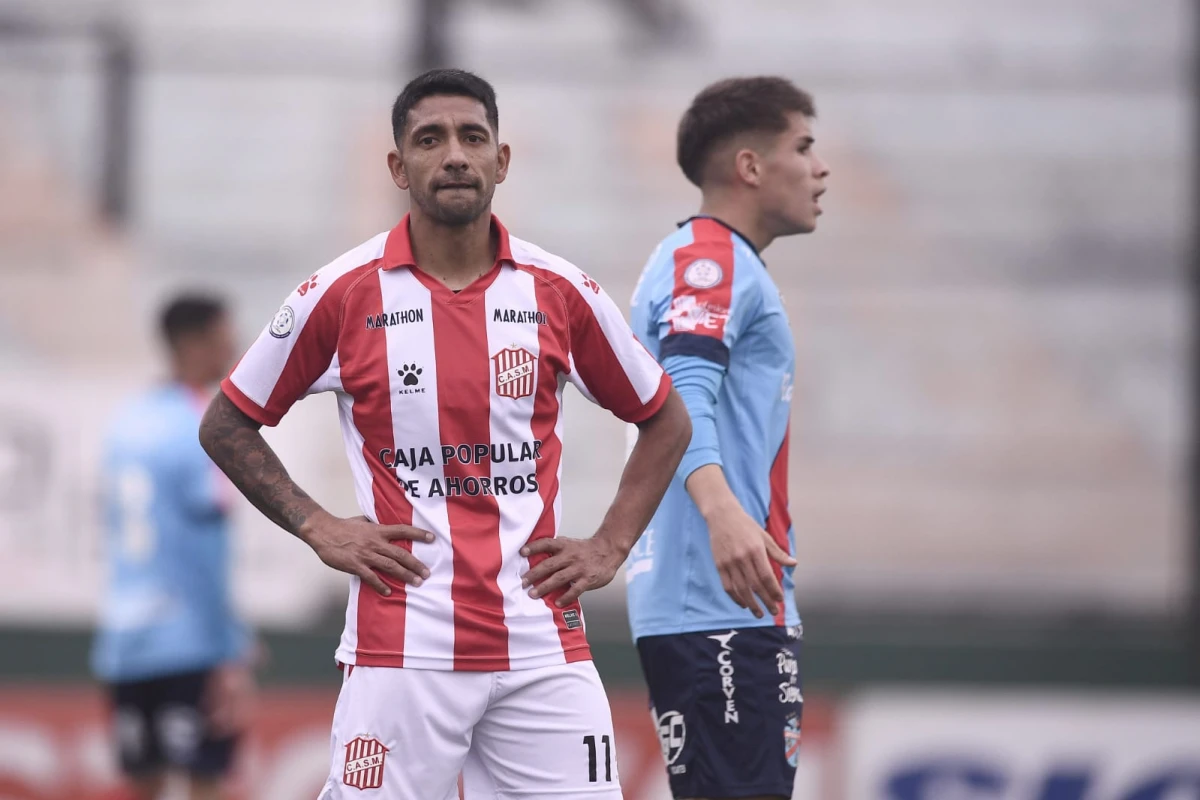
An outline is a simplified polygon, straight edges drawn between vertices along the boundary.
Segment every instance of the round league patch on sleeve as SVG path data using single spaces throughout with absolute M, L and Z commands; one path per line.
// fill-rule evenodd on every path
M 701 259 L 691 263 L 684 271 L 683 277 L 685 282 L 690 286 L 697 289 L 709 289 L 719 284 L 723 278 L 723 271 L 718 263 L 709 259 Z
M 285 305 L 278 310 L 269 327 L 270 334 L 276 338 L 287 338 L 293 330 L 295 321 L 295 313 L 289 306 Z

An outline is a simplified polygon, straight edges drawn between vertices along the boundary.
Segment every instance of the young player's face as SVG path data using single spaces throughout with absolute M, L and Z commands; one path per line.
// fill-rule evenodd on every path
M 769 150 L 763 154 L 763 176 L 761 186 L 762 208 L 775 236 L 814 232 L 821 210 L 818 199 L 825 190 L 825 182 L 830 169 L 814 152 L 810 121 L 801 113 L 791 113 L 789 117 L 789 128 L 777 137 Z
M 413 205 L 426 215 L 446 225 L 465 225 L 489 211 L 495 187 L 505 179 L 510 153 L 508 145 L 499 143 L 487 119 L 484 105 L 473 98 L 456 96 L 431 96 L 420 101 L 409 111 L 404 139 L 388 157 L 394 182 L 399 188 L 409 191 Z

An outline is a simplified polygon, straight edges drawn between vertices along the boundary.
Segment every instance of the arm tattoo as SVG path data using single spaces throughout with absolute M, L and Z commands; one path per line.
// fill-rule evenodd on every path
M 240 411 L 224 393 L 218 393 L 207 409 L 201 424 L 199 433 L 202 446 L 213 461 L 230 479 L 244 496 L 260 511 L 279 526 L 295 535 L 314 512 L 320 510 L 319 505 L 292 481 L 283 465 L 259 431 L 260 425 Z

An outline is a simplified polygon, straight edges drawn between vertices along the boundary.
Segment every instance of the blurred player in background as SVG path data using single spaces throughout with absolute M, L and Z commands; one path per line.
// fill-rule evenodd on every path
M 490 211 L 495 186 L 507 176 L 511 148 L 499 142 L 495 90 L 475 74 L 436 69 L 409 82 L 392 107 L 395 148 L 387 157 L 393 182 L 410 197 L 410 216 L 303 280 L 227 379 L 201 425 L 201 439 L 216 462 L 265 515 L 312 547 L 325 564 L 352 575 L 345 629 L 335 657 L 345 670 L 333 722 L 332 767 L 321 800 L 359 797 L 380 788 L 389 800 L 441 800 L 456 797 L 460 770 L 466 797 L 620 798 L 609 703 L 591 660 L 578 597 L 610 581 L 654 512 L 691 434 L 685 408 L 659 365 L 637 342 L 616 306 L 591 277 L 557 256 L 511 236 Z M 606 518 L 589 540 L 559 537 L 563 386 L 568 383 L 642 432 Z M 302 395 L 336 391 L 346 447 L 364 518 L 334 518 L 296 485 L 258 430 L 276 423 Z
M 760 255 L 775 238 L 814 231 L 828 167 L 815 155 L 810 125 L 815 113 L 812 98 L 783 78 L 761 77 L 721 81 L 698 94 L 679 125 L 677 158 L 686 177 L 703 191 L 700 213 L 686 221 L 659 245 L 644 269 L 632 300 L 634 333 L 663 364 L 689 409 L 694 436 L 667 494 L 627 566 L 629 612 L 676 798 L 791 797 L 802 707 L 799 677 L 800 623 L 793 594 L 794 541 L 787 500 L 788 427 L 794 375 L 793 341 L 783 301 Z
M 147 800 L 160 796 L 168 772 L 186 773 L 191 800 L 219 798 L 219 781 L 228 771 L 252 692 L 251 639 L 230 605 L 228 483 L 201 449 L 197 437 L 201 414 L 235 355 L 230 325 L 223 303 L 205 296 L 183 296 L 168 304 L 161 317 L 161 331 L 170 354 L 172 379 L 139 396 L 116 415 L 107 434 L 103 467 L 109 579 L 92 656 L 93 671 L 109 688 L 121 767 L 131 780 L 137 797 Z

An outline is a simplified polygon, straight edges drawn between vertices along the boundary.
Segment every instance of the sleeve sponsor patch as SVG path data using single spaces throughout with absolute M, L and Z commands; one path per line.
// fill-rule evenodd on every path
M 283 305 L 279 310 L 274 317 L 269 327 L 270 335 L 281 339 L 286 338 L 292 333 L 295 323 L 295 314 L 292 308 L 287 305 Z
M 693 262 L 685 268 L 683 275 L 684 282 L 691 287 L 698 289 L 708 289 L 716 286 L 723 280 L 723 271 L 721 267 L 716 261 L 709 259 L 700 259 Z
M 670 323 L 673 332 L 720 332 L 729 316 L 729 309 L 714 303 L 698 301 L 694 295 L 680 295 L 673 299 L 671 307 L 666 314 L 666 321 Z

